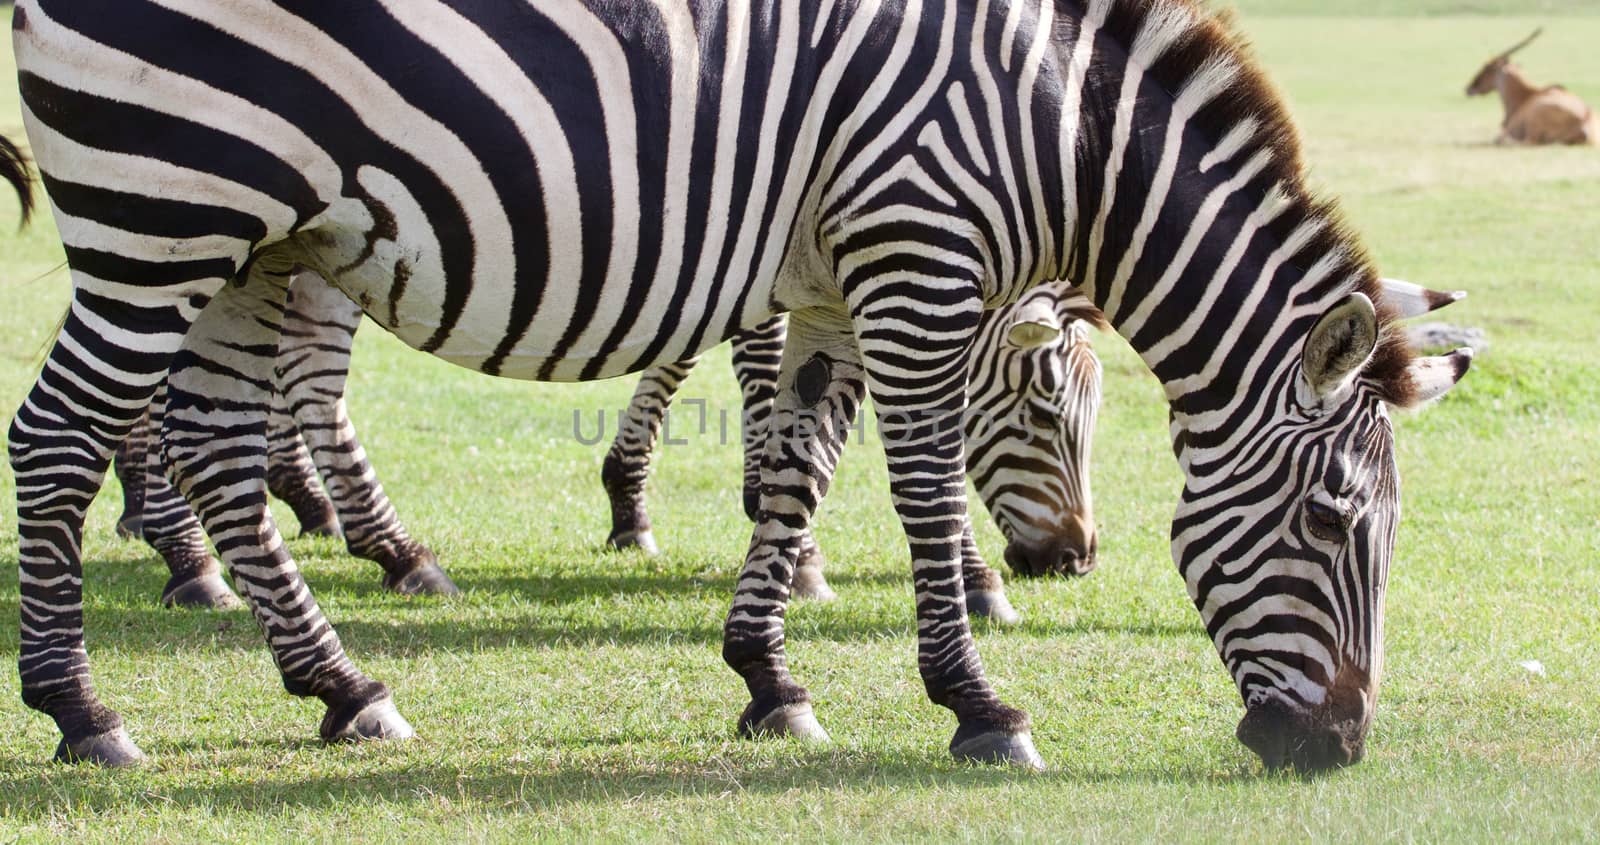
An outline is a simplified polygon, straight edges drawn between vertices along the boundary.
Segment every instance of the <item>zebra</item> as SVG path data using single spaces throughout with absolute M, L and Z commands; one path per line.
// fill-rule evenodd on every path
M 1091 341 L 1091 330 L 1106 328 L 1102 317 L 1087 299 L 1065 284 L 1039 287 L 1014 305 L 985 313 L 969 356 L 968 405 L 963 425 L 969 475 L 1007 541 L 1006 558 L 1014 573 L 1025 576 L 1084 575 L 1095 569 L 1097 545 L 1089 483 L 1089 453 L 1101 396 L 1102 370 Z M 659 553 L 646 507 L 644 487 L 669 406 L 699 358 L 650 369 L 641 377 L 603 464 L 602 481 L 611 504 L 612 528 L 606 543 L 614 548 L 639 548 L 649 555 Z M 761 462 L 787 325 L 781 316 L 734 335 L 732 363 L 743 396 L 744 508 L 752 522 L 759 519 Z M 962 537 L 963 582 L 968 611 L 1009 625 L 1021 620 L 1003 593 L 1003 578 L 985 564 L 968 523 Z M 827 601 L 836 597 L 823 575 L 824 558 L 809 531 L 804 533 L 791 582 L 791 596 Z
M 1012 538 L 1006 553 L 1014 571 L 1024 575 L 1087 574 L 1094 566 L 1095 539 L 1089 485 L 1089 449 L 1100 398 L 1101 368 L 1090 339 L 1089 328 L 1103 328 L 1103 320 L 1087 299 L 1067 286 L 1047 286 L 1009 308 L 987 313 L 971 355 L 966 433 L 973 478 L 1003 533 Z M 290 505 L 304 534 L 345 538 L 352 554 L 377 562 L 385 569 L 384 587 L 404 595 L 459 593 L 431 550 L 411 538 L 368 462 L 342 400 L 354 335 L 360 325 L 362 310 L 315 273 L 301 271 L 291 281 L 267 428 L 269 493 Z M 222 609 L 242 608 L 206 549 L 204 531 L 180 495 L 169 485 L 153 448 L 161 412 L 159 397 L 121 445 L 112 464 L 125 491 L 119 534 L 142 539 L 160 553 L 172 574 L 160 597 L 165 606 Z M 699 357 L 648 370 L 642 377 L 603 465 L 602 478 L 611 502 L 613 526 L 607 545 L 657 552 L 644 502 L 644 484 L 667 405 Z M 759 500 L 759 464 L 786 325 L 781 316 L 734 336 L 733 366 L 744 396 L 745 511 L 754 521 Z M 963 575 L 969 612 L 1010 625 L 1021 620 L 1003 592 L 1003 579 L 983 561 L 968 525 L 963 541 Z M 827 601 L 836 597 L 824 578 L 822 554 L 807 532 L 792 586 L 793 595 Z M 305 444 L 302 429 L 316 442 L 317 461 Z
M 1471 350 L 1418 358 L 1395 327 L 1402 314 L 1334 203 L 1311 195 L 1289 113 L 1234 35 L 1191 0 L 675 0 L 620 4 L 591 0 L 366 0 L 320 5 L 256 0 L 18 0 L 13 27 L 25 128 L 66 246 L 74 290 L 68 317 L 8 434 L 19 500 L 22 698 L 61 729 L 58 758 L 124 765 L 142 754 L 91 684 L 82 633 L 80 530 L 112 451 L 167 377 L 162 453 L 263 627 L 288 692 L 322 700 L 326 741 L 411 736 L 387 688 L 355 667 L 294 566 L 266 508 L 264 415 L 290 270 L 311 266 L 409 345 L 485 374 L 545 380 L 594 380 L 685 358 L 783 311 L 791 315 L 763 465 L 761 512 L 724 627 L 723 660 L 744 680 L 750 699 L 736 723 L 740 735 L 825 739 L 808 692 L 788 672 L 782 626 L 800 539 L 831 478 L 843 436 L 870 388 L 913 571 L 920 673 L 929 698 L 957 716 L 949 751 L 958 759 L 1041 767 L 1027 713 L 1003 702 L 984 674 L 966 617 L 960 566 L 965 507 L 961 428 L 967 353 L 983 313 L 1054 279 L 1084 291 L 1162 383 L 1183 484 L 1171 530 L 1173 559 L 1245 707 L 1236 736 L 1268 765 L 1318 771 L 1361 759 L 1382 671 L 1382 606 L 1400 506 L 1390 411 L 1441 397 L 1469 368 Z M 26 173 L 10 158 L 4 174 L 24 191 Z
M 267 422 L 268 452 L 267 484 L 271 494 L 289 504 L 304 534 L 343 538 L 351 554 L 378 563 L 384 572 L 383 587 L 403 595 L 453 595 L 460 592 L 429 547 L 412 538 L 377 478 L 347 412 L 344 396 L 353 339 L 362 317 L 362 309 L 313 272 L 297 273 L 290 286 L 274 371 L 274 382 Z M 172 574 L 160 597 L 163 605 L 227 610 L 241 606 L 206 547 L 205 533 L 187 503 L 167 481 L 155 444 L 161 424 L 163 400 L 159 397 L 119 448 L 113 465 L 124 488 L 124 511 L 117 524 L 120 535 L 141 538 L 160 554 Z

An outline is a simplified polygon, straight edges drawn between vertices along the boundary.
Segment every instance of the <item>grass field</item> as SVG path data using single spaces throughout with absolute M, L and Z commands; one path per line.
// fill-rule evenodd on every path
M 389 685 L 420 736 L 414 743 L 327 748 L 314 740 L 322 706 L 284 695 L 261 638 L 245 613 L 173 613 L 155 606 L 166 572 L 146 547 L 114 538 L 115 482 L 92 513 L 85 541 L 89 645 L 100 690 L 153 760 L 138 772 L 48 766 L 56 728 L 9 693 L 0 695 L 0 840 L 472 841 L 493 839 L 860 840 L 1542 841 L 1592 839 L 1600 823 L 1600 543 L 1600 151 L 1496 149 L 1497 103 L 1464 100 L 1460 91 L 1485 58 L 1543 23 L 1547 34 L 1523 56 L 1531 73 L 1600 101 L 1600 19 L 1591 0 L 1248 0 L 1241 21 L 1295 107 L 1316 182 L 1338 195 L 1387 273 L 1472 293 L 1447 319 L 1483 327 L 1493 343 L 1461 387 L 1436 406 L 1397 423 L 1405 512 L 1389 596 L 1387 682 L 1364 764 L 1314 781 L 1267 775 L 1231 734 L 1242 707 L 1171 566 L 1165 537 L 1180 478 L 1167 446 L 1159 388 L 1118 338 L 1103 338 L 1108 398 L 1094 452 L 1102 567 L 1084 581 L 1011 584 L 1024 625 L 978 635 L 988 670 L 1005 698 L 1030 711 L 1049 772 L 1037 775 L 954 765 L 944 750 L 955 721 L 925 700 L 915 669 L 911 595 L 903 539 L 888 504 L 880 449 L 851 449 L 817 528 L 840 600 L 791 609 L 789 655 L 835 742 L 827 748 L 736 741 L 732 727 L 746 694 L 719 656 L 720 625 L 750 529 L 739 513 L 738 448 L 708 434 L 667 450 L 652 490 L 662 557 L 606 554 L 600 448 L 574 440 L 573 412 L 624 406 L 632 379 L 571 387 L 492 381 L 411 352 L 375 328 L 361 334 L 349 401 L 370 453 L 414 534 L 433 545 L 466 594 L 455 601 L 397 599 L 380 591 L 376 568 L 323 541 L 293 541 L 293 549 L 356 662 Z M 68 292 L 48 214 L 23 234 L 0 239 L 0 408 L 16 408 Z M 686 391 L 734 413 L 736 393 L 723 350 L 711 355 Z M 0 569 L 0 665 L 17 654 L 15 569 Z M 16 559 L 10 472 L 0 475 L 0 560 Z M 17 137 L 15 93 L 0 91 L 0 130 Z M 1000 536 L 982 516 L 983 551 L 999 561 Z

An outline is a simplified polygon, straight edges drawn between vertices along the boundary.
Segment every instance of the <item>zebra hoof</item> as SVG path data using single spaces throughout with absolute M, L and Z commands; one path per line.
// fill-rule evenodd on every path
M 649 556 L 659 555 L 659 548 L 650 529 L 639 531 L 626 530 L 614 532 L 607 540 L 607 545 L 615 550 L 637 549 Z
M 220 573 L 210 572 L 190 577 L 180 581 L 176 575 L 168 583 L 160 601 L 164 607 L 206 610 L 232 610 L 242 608 L 244 604 L 233 592 Z
M 811 703 L 802 701 L 793 704 L 781 705 L 758 719 L 750 712 L 756 706 L 753 701 L 739 721 L 739 732 L 743 737 L 753 739 L 767 738 L 794 737 L 808 742 L 827 743 L 832 740 L 816 719 Z
M 343 537 L 341 528 L 336 520 L 331 522 L 307 526 L 302 524 L 300 536 L 308 538 L 324 538 L 337 540 Z
M 87 763 L 109 768 L 135 767 L 145 761 L 146 756 L 133 742 L 125 730 L 119 727 L 110 731 L 68 744 L 64 737 L 59 743 L 54 756 L 56 762 L 66 764 Z
M 837 599 L 837 594 L 827 583 L 820 566 L 803 566 L 796 568 L 791 583 L 791 595 L 797 598 L 807 599 L 820 602 L 830 602 Z
M 1013 607 L 1004 593 L 997 590 L 981 590 L 966 593 L 967 608 L 970 615 L 984 617 L 995 623 L 1006 626 L 1015 625 L 1021 623 L 1021 616 Z
M 459 595 L 461 591 L 435 560 L 429 560 L 399 576 L 386 576 L 384 580 L 385 588 L 400 595 L 413 596 L 429 595 L 450 596 Z
M 414 730 L 407 720 L 399 713 L 390 696 L 385 696 L 362 706 L 352 714 L 348 712 L 348 708 L 330 709 L 320 728 L 321 737 L 328 743 L 409 739 L 415 736 Z
M 1028 731 L 1012 732 L 1001 730 L 993 730 L 962 740 L 960 730 L 950 744 L 950 752 L 959 761 L 982 764 L 1001 764 L 1041 772 L 1045 767 L 1044 761 L 1035 748 Z

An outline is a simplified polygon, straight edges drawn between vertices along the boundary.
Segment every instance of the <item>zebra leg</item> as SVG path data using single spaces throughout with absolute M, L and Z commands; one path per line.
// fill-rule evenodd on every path
M 837 594 L 827 582 L 824 576 L 825 559 L 815 539 L 812 528 L 808 524 L 800 539 L 800 545 L 791 584 L 791 593 L 794 597 L 829 603 L 837 598 Z
M 147 411 L 137 422 L 119 447 L 113 459 L 113 469 L 123 492 L 123 511 L 116 524 L 116 534 L 123 539 L 138 539 L 142 537 L 142 520 L 146 487 L 147 457 L 150 451 L 153 432 Z
M 648 555 L 659 553 L 646 507 L 645 490 L 655 448 L 668 408 L 680 387 L 699 360 L 697 356 L 671 364 L 652 368 L 644 373 L 635 391 L 602 467 L 602 481 L 611 505 L 612 528 L 606 544 L 615 549 L 638 548 Z
M 21 628 L 18 659 L 23 703 L 53 718 L 62 734 L 55 759 L 113 766 L 137 764 L 144 756 L 129 737 L 118 714 L 100 702 L 93 687 L 84 639 L 81 550 L 84 516 L 100 486 L 113 453 L 148 406 L 190 322 L 236 266 L 231 260 L 174 260 L 162 265 L 175 281 L 160 287 L 138 277 L 154 265 L 122 266 L 108 251 L 82 259 L 96 261 L 93 274 L 75 266 L 73 301 L 59 335 L 30 393 L 11 423 L 8 436 L 9 456 L 16 484 Z M 116 284 L 125 275 L 134 285 Z
M 289 505 L 295 516 L 303 536 L 339 538 L 342 534 L 334 504 L 324 491 L 319 479 L 316 466 L 281 391 L 274 390 L 268 420 L 268 461 L 267 484 L 271 495 Z
M 1010 626 L 1021 622 L 1021 617 L 1011 604 L 1003 590 L 1003 580 L 1000 574 L 988 566 L 977 547 L 969 515 L 964 522 L 961 544 L 962 570 L 967 611 L 970 615 L 985 617 L 998 624 Z
M 144 457 L 146 468 L 142 538 L 163 557 L 171 575 L 162 592 L 161 602 L 164 606 L 200 609 L 233 610 L 243 606 L 223 578 L 220 564 L 210 554 L 202 526 L 185 500 L 169 482 L 159 447 L 159 434 L 164 426 L 167 400 L 167 388 L 164 383 L 157 391 L 146 418 L 150 427 L 149 449 Z
M 787 735 L 826 741 L 827 736 L 813 715 L 809 693 L 789 676 L 785 654 L 783 624 L 792 581 L 812 514 L 826 491 L 842 448 L 844 428 L 854 419 L 864 397 L 865 383 L 847 316 L 814 310 L 793 313 L 762 465 L 762 487 L 756 527 L 724 629 L 723 659 L 745 680 L 751 699 L 737 723 L 742 736 Z
M 743 408 L 742 436 L 744 451 L 744 504 L 747 515 L 754 521 L 759 509 L 762 463 L 773 406 L 778 390 L 778 376 L 787 333 L 787 315 L 778 315 L 752 329 L 739 332 L 732 338 L 732 365 L 741 389 Z M 791 596 L 819 601 L 832 601 L 838 597 L 826 582 L 823 572 L 825 560 L 809 526 L 803 536 L 791 584 Z
M 949 749 L 957 759 L 1042 768 L 1042 761 L 1033 746 L 1027 714 L 1002 702 L 985 677 L 968 622 L 962 563 L 967 526 L 963 419 L 969 352 L 983 310 L 976 292 L 966 301 L 954 302 L 946 288 L 925 286 L 908 293 L 903 286 L 886 294 L 858 289 L 855 313 L 868 386 L 873 397 L 884 444 L 893 499 L 910 545 L 918 622 L 918 665 L 930 700 L 953 711 L 960 722 Z M 907 301 L 921 291 L 944 296 L 937 302 Z
M 405 595 L 455 595 L 460 591 L 440 566 L 433 551 L 410 536 L 383 489 L 350 420 L 344 398 L 353 338 L 363 316 L 360 307 L 314 272 L 297 272 L 290 290 L 276 365 L 278 391 L 283 395 L 332 500 L 349 550 L 353 555 L 376 562 L 384 569 L 384 588 Z
M 362 674 L 349 659 L 289 554 L 268 509 L 266 418 L 287 293 L 286 273 L 274 274 L 273 269 L 289 269 L 270 255 L 258 258 L 241 284 L 226 287 L 196 321 L 174 360 L 168 384 L 167 414 L 159 443 L 175 485 L 192 504 L 267 637 L 286 689 L 293 695 L 319 697 L 328 708 L 319 733 L 326 741 L 410 737 L 413 730 L 395 709 L 386 686 Z
M 778 382 L 787 333 L 787 315 L 778 315 L 753 328 L 736 333 L 732 340 L 732 363 L 734 374 L 740 386 L 742 398 L 742 439 L 744 452 L 743 471 L 743 498 L 746 514 L 752 521 L 756 521 L 760 505 L 762 466 L 774 401 L 778 393 Z

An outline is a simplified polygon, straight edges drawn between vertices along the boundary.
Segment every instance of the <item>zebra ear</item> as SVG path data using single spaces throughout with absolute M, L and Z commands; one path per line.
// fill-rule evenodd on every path
M 1470 347 L 1463 347 L 1445 355 L 1413 359 L 1408 368 L 1414 391 L 1407 397 L 1409 406 L 1413 407 L 1433 401 L 1443 395 L 1456 385 L 1469 369 L 1474 353 Z
M 1043 346 L 1056 340 L 1064 331 L 1056 311 L 1054 297 L 1037 296 L 1016 306 L 1006 337 L 1015 346 L 1025 349 Z
M 1327 311 L 1308 334 L 1302 356 L 1302 373 L 1311 394 L 1317 400 L 1325 399 L 1340 390 L 1364 366 L 1376 347 L 1379 336 L 1375 306 L 1367 296 L 1356 291 Z
M 1380 280 L 1385 299 L 1396 307 L 1402 319 L 1420 316 L 1456 302 L 1466 297 L 1466 291 L 1436 291 L 1398 279 L 1384 278 Z

